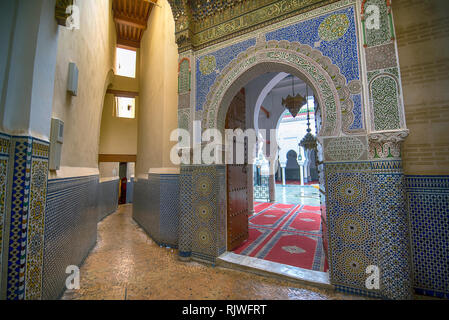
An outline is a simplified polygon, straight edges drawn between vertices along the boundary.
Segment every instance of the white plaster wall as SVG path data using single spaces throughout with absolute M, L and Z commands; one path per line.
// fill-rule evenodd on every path
M 2 44 L 0 47 L 0 88 L 1 92 L 0 99 L 0 117 L 1 120 L 0 125 L 2 130 L 4 126 L 3 121 L 5 106 L 4 101 L 6 97 L 7 85 L 8 80 L 6 76 L 9 72 L 10 63 L 10 59 L 12 54 L 12 47 L 11 47 L 14 25 L 15 27 L 16 12 L 19 2 L 15 0 L 5 0 L 0 2 L 0 37 L 2 40 Z
M 80 9 L 80 30 L 71 30 L 61 27 L 60 28 L 54 89 L 54 95 L 52 116 L 64 121 L 65 125 L 64 140 L 61 162 L 61 167 L 86 168 L 98 168 L 98 160 L 101 117 L 106 88 L 108 84 L 107 78 L 113 68 L 116 37 L 115 25 L 112 19 L 111 0 L 78 0 L 77 4 Z M 76 63 L 79 69 L 79 76 L 78 95 L 74 98 L 67 93 L 68 66 L 70 62 Z
M 136 96 L 136 118 L 132 119 L 116 117 L 114 111 L 114 105 L 115 96 L 112 94 L 105 94 L 101 123 L 99 154 L 116 154 L 137 155 L 137 126 L 138 122 L 137 118 L 140 99 Z M 117 76 L 113 77 L 112 89 L 127 91 L 138 92 L 139 90 L 139 72 L 137 71 L 136 74 L 136 78 L 132 78 Z M 139 69 L 139 65 L 137 65 L 137 70 Z
M 14 5 L 10 1 L 6 0 L 1 3 L 2 20 L 4 30 L 2 30 L 6 45 L 1 51 L 2 61 L 0 70 L 2 90 L 1 109 L 2 113 L 1 130 L 10 134 L 23 135 L 29 135 L 47 140 L 50 132 L 50 118 L 53 95 L 53 88 L 57 45 L 58 41 L 58 28 L 54 16 L 55 0 L 15 1 Z
M 170 6 L 166 0 L 162 0 L 152 10 L 148 23 L 148 27 L 141 42 L 140 56 L 141 60 L 140 97 L 140 108 L 138 116 L 138 134 L 136 176 L 146 175 L 150 168 L 170 168 L 175 167 L 170 160 L 170 151 L 176 142 L 169 142 L 171 132 L 178 127 L 177 114 L 178 103 L 177 90 L 177 67 L 178 57 L 177 46 L 175 42 L 175 25 Z
M 102 162 L 100 163 L 99 164 L 99 171 L 101 182 L 107 181 L 108 180 L 119 179 L 119 163 L 117 162 Z
M 248 83 L 245 87 L 246 120 L 246 124 L 247 128 L 255 128 L 254 118 L 254 114 L 256 106 L 257 101 L 262 93 L 262 91 L 267 85 L 278 73 L 268 73 L 260 76 Z

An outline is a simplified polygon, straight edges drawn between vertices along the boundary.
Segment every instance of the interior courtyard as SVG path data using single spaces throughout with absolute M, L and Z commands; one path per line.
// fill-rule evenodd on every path
M 77 0 L 1 0 L 0 5 L 1 44 L 0 55 L 0 300 L 449 300 L 449 21 L 449 2 L 443 0 Z

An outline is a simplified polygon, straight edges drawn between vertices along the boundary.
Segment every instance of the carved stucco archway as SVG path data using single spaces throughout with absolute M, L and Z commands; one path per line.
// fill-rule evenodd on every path
M 258 41 L 257 45 L 241 53 L 225 67 L 211 88 L 206 98 L 202 122 L 202 129 L 216 128 L 223 132 L 226 115 L 230 102 L 238 91 L 251 80 L 266 72 L 284 72 L 292 74 L 303 80 L 314 89 L 321 109 L 322 119 L 322 126 L 319 133 L 319 137 L 335 137 L 340 136 L 342 132 L 349 133 L 348 129 L 355 117 L 352 112 L 354 105 L 350 95 L 360 93 L 362 88 L 359 80 L 351 81 L 348 85 L 345 77 L 341 73 L 338 67 L 327 57 L 317 50 L 297 42 L 279 41 Z
M 322 125 L 319 137 L 324 156 L 325 174 L 322 181 L 326 187 L 326 212 L 328 220 L 330 281 L 338 290 L 377 297 L 408 299 L 411 295 L 411 285 L 408 240 L 407 235 L 407 218 L 403 193 L 403 174 L 400 153 L 400 144 L 408 133 L 405 128 L 386 131 L 368 133 L 365 129 L 349 130 L 354 120 L 352 95 L 362 93 L 362 80 L 347 81 L 335 64 L 318 50 L 298 42 L 278 41 L 265 41 L 262 34 L 254 46 L 241 53 L 222 70 L 210 88 L 204 104 L 195 106 L 202 111 L 195 114 L 202 117 L 202 129 L 217 128 L 223 132 L 227 112 L 231 101 L 237 92 L 251 80 L 266 72 L 284 72 L 292 74 L 306 82 L 315 91 L 322 118 Z M 217 258 L 226 251 L 226 165 L 208 165 L 196 166 L 181 166 L 181 187 L 182 203 L 180 223 L 180 257 L 215 263 Z M 214 203 L 213 218 L 199 230 L 193 227 L 200 220 L 192 188 L 200 186 L 198 177 L 204 177 L 213 188 L 208 199 Z M 370 265 L 378 266 L 382 273 L 380 289 L 366 290 L 366 267 Z M 362 237 L 347 229 L 352 223 L 361 226 Z M 364 103 L 361 112 L 369 118 L 371 105 Z M 389 206 L 384 205 L 388 196 Z M 392 213 L 396 219 L 389 219 Z M 351 211 L 345 210 L 350 205 Z

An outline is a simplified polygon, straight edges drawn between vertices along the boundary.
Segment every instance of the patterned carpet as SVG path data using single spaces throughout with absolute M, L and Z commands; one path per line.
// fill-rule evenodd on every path
M 265 203 L 255 202 L 255 208 L 256 214 L 249 218 L 249 239 L 233 252 L 234 253 L 298 267 L 311 270 L 327 272 L 328 267 L 323 246 L 321 226 L 321 219 L 320 208 L 315 206 Z

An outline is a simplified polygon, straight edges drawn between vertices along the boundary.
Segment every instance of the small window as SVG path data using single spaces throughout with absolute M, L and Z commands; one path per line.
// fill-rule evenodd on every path
M 127 118 L 134 119 L 135 117 L 135 98 L 117 97 L 116 98 L 116 116 L 120 118 Z
M 116 55 L 116 74 L 120 76 L 135 78 L 136 74 L 136 51 L 123 49 L 121 48 L 117 48 Z

